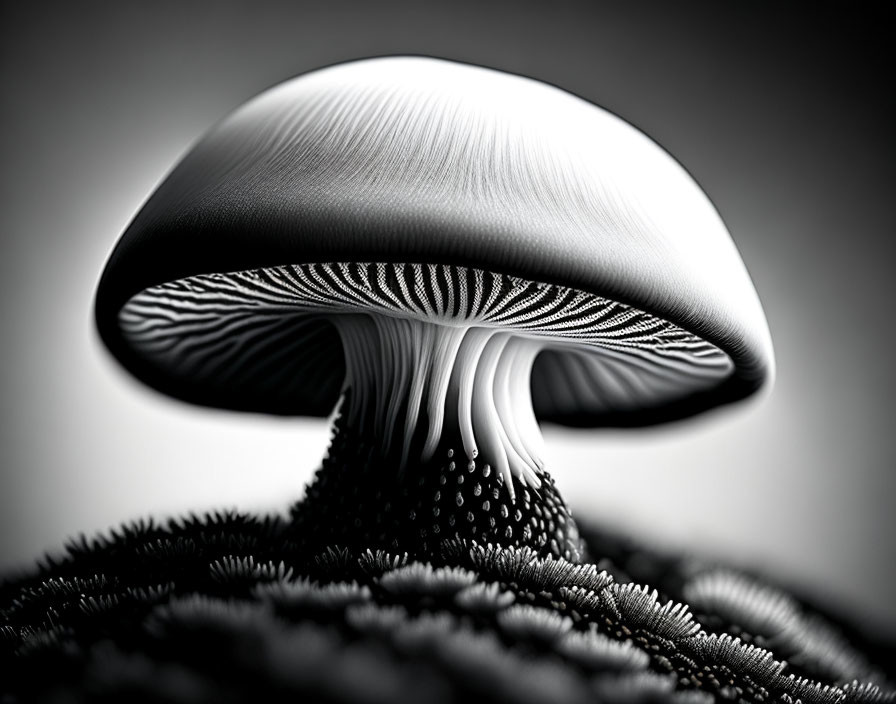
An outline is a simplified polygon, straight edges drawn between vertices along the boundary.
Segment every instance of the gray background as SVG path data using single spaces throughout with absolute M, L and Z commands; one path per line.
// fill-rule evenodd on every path
M 260 90 L 296 74 L 335 61 L 388 53 L 422 53 L 484 64 L 553 82 L 617 112 L 660 142 L 697 177 L 726 219 L 766 308 L 777 352 L 779 378 L 773 391 L 733 409 L 661 429 L 617 432 L 546 430 L 549 464 L 574 510 L 664 546 L 684 547 L 767 570 L 877 627 L 896 631 L 893 498 L 896 493 L 896 388 L 892 357 L 894 140 L 894 101 L 883 65 L 892 53 L 893 22 L 873 5 L 765 3 L 458 3 L 187 3 L 4 5 L 2 22 L 2 190 L 0 270 L 0 393 L 3 417 L 0 432 L 0 568 L 20 566 L 76 531 L 95 532 L 127 519 L 223 506 L 280 510 L 297 497 L 326 448 L 328 432 L 323 421 L 255 417 L 188 407 L 142 388 L 121 371 L 98 343 L 90 318 L 95 284 L 113 243 L 168 168 L 211 123 Z

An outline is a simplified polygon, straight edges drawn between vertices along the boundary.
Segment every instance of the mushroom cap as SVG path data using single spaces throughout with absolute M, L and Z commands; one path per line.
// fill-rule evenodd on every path
M 650 138 L 612 113 L 551 85 L 490 69 L 431 58 L 407 56 L 366 59 L 317 70 L 273 87 L 236 109 L 199 140 L 150 197 L 119 240 L 100 279 L 95 315 L 101 338 L 124 366 L 149 385 L 183 400 L 219 407 L 297 415 L 329 415 L 338 398 L 344 367 L 339 336 L 324 319 L 307 325 L 318 353 L 304 369 L 307 380 L 292 394 L 252 393 L 192 378 L 149 359 L 131 344 L 122 329 L 121 310 L 140 291 L 193 277 L 325 262 L 423 263 L 475 269 L 580 291 L 624 304 L 670 323 L 717 348 L 731 360 L 729 373 L 674 395 L 617 407 L 575 390 L 576 374 L 568 373 L 571 356 L 556 348 L 543 351 L 532 371 L 533 404 L 538 417 L 572 425 L 643 425 L 687 416 L 748 396 L 772 378 L 774 362 L 769 332 L 756 292 L 725 226 L 710 200 L 684 168 Z

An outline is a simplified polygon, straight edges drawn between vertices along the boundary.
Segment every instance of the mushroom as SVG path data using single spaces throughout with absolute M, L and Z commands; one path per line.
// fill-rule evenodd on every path
M 658 145 L 615 115 L 555 87 L 495 70 L 423 57 L 388 57 L 346 63 L 311 72 L 261 93 L 211 129 L 169 174 L 130 224 L 111 255 L 97 291 L 96 314 L 100 335 L 117 358 L 141 380 L 171 396 L 216 407 L 281 414 L 326 416 L 342 398 L 330 452 L 295 515 L 298 534 L 310 545 L 403 546 L 425 554 L 447 538 L 468 538 L 505 545 L 522 545 L 577 561 L 582 555 L 576 527 L 543 464 L 539 419 L 580 426 L 636 426 L 678 419 L 748 396 L 770 379 L 774 367 L 769 334 L 758 298 L 722 220 L 694 179 Z

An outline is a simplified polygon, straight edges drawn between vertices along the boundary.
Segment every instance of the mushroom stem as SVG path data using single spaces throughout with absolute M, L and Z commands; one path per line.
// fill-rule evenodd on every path
M 379 453 L 386 458 L 399 446 L 398 466 L 401 473 L 407 467 L 419 426 L 427 429 L 417 460 L 430 462 L 446 428 L 459 434 L 467 460 L 478 459 L 493 466 L 502 476 L 512 502 L 516 499 L 517 486 L 537 488 L 541 485 L 540 432 L 533 411 L 529 387 L 532 364 L 543 342 L 492 327 L 454 322 L 428 322 L 418 319 L 385 315 L 347 314 L 332 317 L 343 344 L 347 370 L 342 392 L 350 399 L 344 407 L 347 423 L 360 432 L 380 438 Z
M 346 370 L 340 414 L 330 452 L 302 504 L 296 510 L 296 526 L 304 541 L 316 545 L 357 543 L 361 547 L 401 545 L 401 549 L 426 554 L 437 550 L 442 540 L 458 537 L 508 545 L 526 545 L 553 555 L 577 561 L 582 555 L 577 528 L 539 458 L 540 432 L 531 401 L 530 382 L 532 364 L 545 342 L 531 336 L 489 325 L 477 317 L 434 316 L 424 303 L 420 312 L 430 319 L 404 315 L 345 313 L 331 317 L 343 344 Z

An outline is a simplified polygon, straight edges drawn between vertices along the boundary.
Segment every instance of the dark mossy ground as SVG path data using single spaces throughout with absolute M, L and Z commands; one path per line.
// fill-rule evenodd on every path
M 0 631 L 5 701 L 126 701 L 229 702 L 233 701 L 448 702 L 480 698 L 510 702 L 697 702 L 730 701 L 876 702 L 894 700 L 883 692 L 894 652 L 868 642 L 841 623 L 836 627 L 805 604 L 747 574 L 685 558 L 659 555 L 591 528 L 581 532 L 593 563 L 579 565 L 524 547 L 491 547 L 459 538 L 441 542 L 425 562 L 395 550 L 329 547 L 323 550 L 297 532 L 299 506 L 290 520 L 228 513 L 155 525 L 149 522 L 125 526 L 109 537 L 70 544 L 63 558 L 45 559 L 33 573 L 8 580 L 0 589 Z

